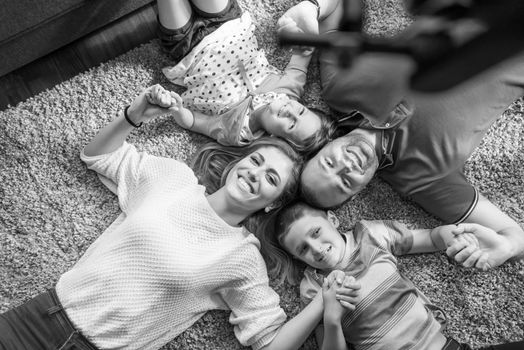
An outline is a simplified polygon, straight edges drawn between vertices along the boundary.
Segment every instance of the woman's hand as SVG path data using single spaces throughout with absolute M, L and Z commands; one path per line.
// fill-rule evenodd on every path
M 161 85 L 157 84 L 143 90 L 134 100 L 131 104 L 128 110 L 128 116 L 135 124 L 139 124 L 143 122 L 148 122 L 159 116 L 170 113 L 169 108 L 176 105 L 171 92 L 165 89 Z

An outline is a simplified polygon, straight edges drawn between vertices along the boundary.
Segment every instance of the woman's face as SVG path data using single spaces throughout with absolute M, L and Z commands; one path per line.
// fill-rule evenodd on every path
M 267 133 L 289 140 L 296 144 L 300 145 L 304 144 L 304 140 L 313 135 L 321 128 L 321 121 L 318 115 L 314 113 L 297 101 L 285 97 L 274 99 L 264 110 L 261 120 L 263 126 Z
M 253 212 L 257 211 L 271 204 L 280 197 L 291 177 L 291 173 L 294 165 L 292 161 L 281 151 L 275 147 L 262 147 L 240 160 L 230 171 L 226 179 L 225 188 L 229 198 L 238 206 Z

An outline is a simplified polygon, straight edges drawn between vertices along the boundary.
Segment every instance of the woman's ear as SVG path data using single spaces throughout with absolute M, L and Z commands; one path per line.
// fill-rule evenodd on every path
M 279 201 L 275 201 L 264 208 L 264 212 L 267 213 L 268 213 L 273 210 L 281 207 L 281 202 Z
M 334 227 L 338 229 L 338 228 L 340 224 L 338 219 L 334 213 L 333 211 L 329 210 L 328 209 L 327 214 L 328 219 Z

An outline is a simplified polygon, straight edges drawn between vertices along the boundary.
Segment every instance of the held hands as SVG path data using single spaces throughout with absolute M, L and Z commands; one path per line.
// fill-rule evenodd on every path
M 335 270 L 330 273 L 326 279 L 325 277 L 322 287 L 322 293 L 324 305 L 324 322 L 340 322 L 344 314 L 349 310 L 353 311 L 358 300 L 360 284 L 355 281 L 354 277 L 350 276 L 346 276 L 344 272 L 339 270 Z
M 448 247 L 446 251 L 447 255 L 454 259 L 465 267 L 474 267 L 484 271 L 491 268 L 499 266 L 511 257 L 511 244 L 506 238 L 495 231 L 482 225 L 470 223 L 460 224 L 451 231 L 455 237 L 452 241 L 447 242 Z
M 302 33 L 318 35 L 319 31 L 316 6 L 312 3 L 308 1 L 303 1 L 289 9 L 279 19 L 277 23 L 277 33 Z M 292 53 L 301 54 L 305 56 L 313 54 L 314 48 L 308 47 L 302 47 L 298 48 L 294 48 Z
M 172 114 L 179 125 L 185 128 L 190 128 L 193 123 L 193 114 L 183 106 L 181 97 L 177 93 L 164 89 L 161 85 L 157 84 L 146 89 L 139 94 L 131 104 L 128 110 L 129 117 L 137 124 L 144 122 L 148 122 L 159 116 L 166 114 Z

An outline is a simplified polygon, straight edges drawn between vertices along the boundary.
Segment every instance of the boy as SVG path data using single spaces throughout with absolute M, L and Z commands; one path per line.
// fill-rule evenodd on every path
M 279 212 L 275 232 L 278 243 L 293 259 L 280 260 L 282 270 L 287 269 L 287 276 L 293 278 L 298 271 L 297 262 L 308 264 L 300 288 L 302 300 L 307 304 L 322 288 L 325 275 L 336 268 L 354 277 L 361 286 L 360 298 L 353 311 L 345 312 L 339 304 L 324 298 L 325 307 L 323 325 L 317 328 L 317 339 L 324 349 L 347 349 L 346 341 L 356 349 L 471 349 L 467 346 L 443 335 L 441 331 L 446 319 L 444 313 L 438 307 L 431 305 L 425 296 L 408 280 L 399 273 L 395 255 L 429 252 L 447 249 L 473 249 L 479 258 L 476 267 L 480 269 L 489 269 L 490 258 L 483 250 L 486 245 L 496 244 L 490 236 L 470 233 L 467 226 L 446 225 L 432 229 L 410 230 L 401 223 L 392 221 L 360 221 L 352 232 L 341 234 L 337 231 L 338 221 L 333 213 L 319 210 L 298 201 Z M 295 262 L 295 268 L 288 266 L 290 261 Z

